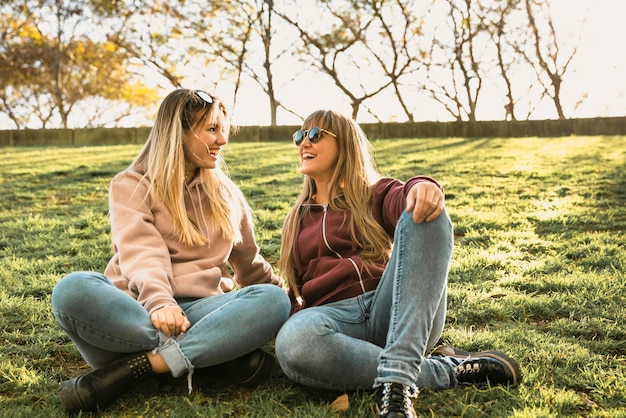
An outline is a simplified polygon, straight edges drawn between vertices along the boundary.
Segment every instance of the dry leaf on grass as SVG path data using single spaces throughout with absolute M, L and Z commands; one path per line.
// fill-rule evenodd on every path
M 335 399 L 330 406 L 333 411 L 338 412 L 346 411 L 349 407 L 349 399 L 347 394 L 344 394 Z

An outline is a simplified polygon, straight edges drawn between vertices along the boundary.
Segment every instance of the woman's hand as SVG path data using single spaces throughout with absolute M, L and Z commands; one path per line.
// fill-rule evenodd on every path
M 151 320 L 153 325 L 164 334 L 171 337 L 176 337 L 185 332 L 191 325 L 183 311 L 179 306 L 166 306 L 154 311 L 151 315 Z
M 442 211 L 444 206 L 444 194 L 436 184 L 428 181 L 417 182 L 410 190 L 406 198 L 406 208 L 407 212 L 413 212 L 413 218 L 416 223 L 420 224 L 425 221 L 428 222 L 437 218 Z

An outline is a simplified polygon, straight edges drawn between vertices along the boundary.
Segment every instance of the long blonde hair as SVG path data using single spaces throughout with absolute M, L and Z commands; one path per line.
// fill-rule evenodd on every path
M 371 145 L 361 127 L 352 119 L 332 110 L 319 110 L 308 116 L 302 124 L 304 130 L 315 126 L 335 133 L 338 149 L 338 160 L 329 184 L 329 207 L 333 210 L 351 210 L 350 234 L 353 240 L 362 251 L 360 255 L 366 267 L 382 260 L 387 261 L 391 250 L 391 239 L 379 223 L 373 218 L 372 205 L 373 186 L 380 178 L 375 166 Z M 292 250 L 305 209 L 302 204 L 317 192 L 315 182 L 311 177 L 305 175 L 302 189 L 294 205 L 290 210 L 283 225 L 281 243 L 279 267 L 281 274 L 287 281 L 297 297 L 301 295 L 295 277 Z M 342 195 L 341 199 L 334 198 Z
M 145 144 L 129 168 L 142 174 L 150 183 L 149 188 L 166 207 L 172 216 L 174 232 L 181 242 L 188 247 L 208 244 L 208 237 L 204 236 L 188 216 L 184 200 L 184 192 L 185 160 L 183 144 L 186 133 L 210 121 L 216 122 L 222 116 L 226 138 L 232 129 L 226 107 L 220 99 L 212 95 L 213 104 L 208 104 L 192 90 L 178 89 L 171 92 L 160 105 L 154 125 Z M 225 164 L 221 156 L 216 169 L 200 169 L 199 173 L 209 206 L 209 211 L 205 215 L 207 219 L 220 230 L 223 238 L 237 242 L 241 241 L 240 223 L 245 211 L 250 211 L 241 192 L 223 170 Z

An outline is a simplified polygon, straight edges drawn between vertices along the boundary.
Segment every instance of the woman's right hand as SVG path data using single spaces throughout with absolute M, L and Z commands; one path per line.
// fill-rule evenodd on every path
M 182 309 L 178 306 L 166 306 L 154 311 L 151 315 L 151 320 L 153 325 L 164 334 L 171 337 L 176 337 L 185 332 L 191 325 Z

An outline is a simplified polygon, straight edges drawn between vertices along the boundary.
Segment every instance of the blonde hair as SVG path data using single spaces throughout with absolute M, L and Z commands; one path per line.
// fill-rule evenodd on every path
M 173 219 L 173 229 L 180 242 L 189 247 L 209 244 L 208 237 L 204 236 L 188 216 L 184 199 L 185 156 L 183 147 L 185 134 L 210 121 L 215 124 L 222 116 L 226 138 L 233 128 L 230 124 L 227 110 L 224 104 L 219 98 L 212 96 L 214 102 L 209 105 L 192 90 L 178 89 L 170 93 L 160 105 L 154 125 L 145 144 L 129 168 L 142 174 L 149 183 L 148 193 L 153 192 L 169 211 Z M 221 156 L 216 169 L 200 169 L 201 183 L 209 205 L 209 211 L 204 216 L 219 229 L 223 238 L 237 242 L 241 241 L 240 225 L 244 212 L 250 210 L 240 190 L 223 171 L 225 164 Z
M 353 241 L 363 250 L 360 254 L 366 268 L 381 260 L 388 261 L 391 250 L 392 239 L 374 218 L 372 212 L 373 185 L 381 178 L 376 169 L 371 145 L 361 127 L 352 119 L 332 110 L 319 110 L 308 116 L 302 125 L 304 130 L 315 126 L 332 132 L 337 135 L 338 159 L 329 184 L 329 207 L 333 210 L 351 210 L 350 234 Z M 301 205 L 316 193 L 315 181 L 305 174 L 302 189 L 294 205 L 290 210 L 283 225 L 281 243 L 279 266 L 280 271 L 297 297 L 300 297 L 298 284 L 295 277 L 292 251 L 301 220 L 307 208 Z M 342 195 L 341 199 L 335 198 Z

